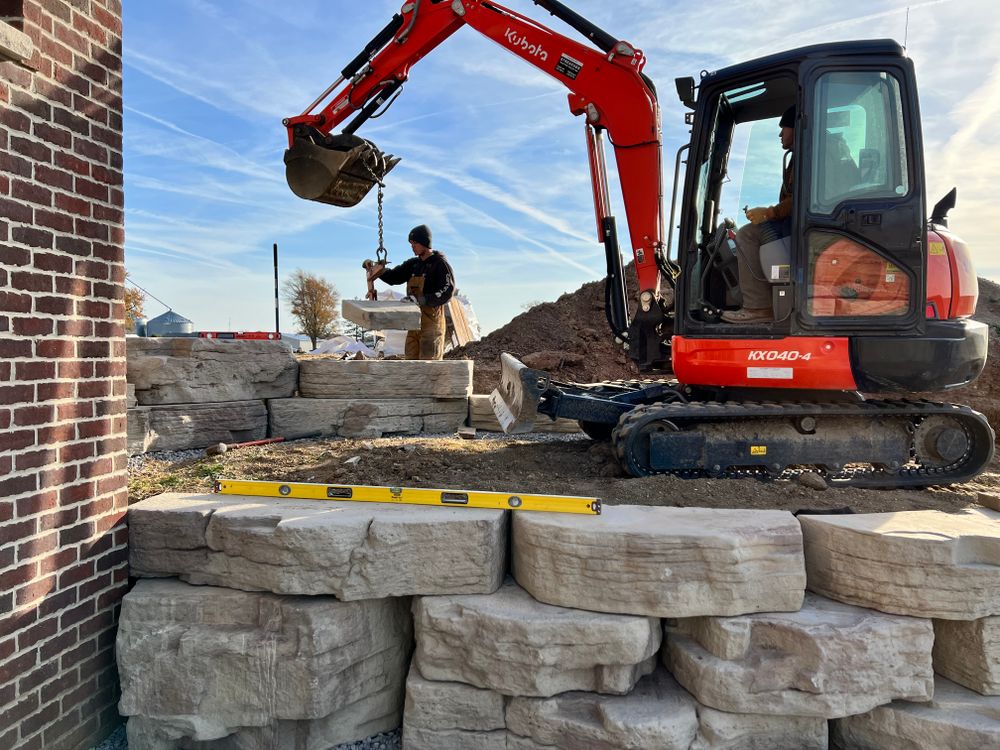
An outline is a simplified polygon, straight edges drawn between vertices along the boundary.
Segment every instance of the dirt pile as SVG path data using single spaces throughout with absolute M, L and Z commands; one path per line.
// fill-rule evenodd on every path
M 505 351 L 512 353 L 528 365 L 551 373 L 559 380 L 586 383 L 637 377 L 637 370 L 620 345 L 615 344 L 610 334 L 604 311 L 604 279 L 584 285 L 574 292 L 565 294 L 554 302 L 536 305 L 481 340 L 446 354 L 447 359 L 470 359 L 474 361 L 474 393 L 488 394 L 498 385 L 500 376 L 499 354 Z M 638 288 L 633 263 L 626 268 L 628 289 Z

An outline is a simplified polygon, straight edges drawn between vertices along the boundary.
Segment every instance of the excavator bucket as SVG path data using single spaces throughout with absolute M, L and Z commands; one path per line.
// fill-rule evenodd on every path
M 330 136 L 294 137 L 292 146 L 285 151 L 286 179 L 291 190 L 299 197 L 342 207 L 355 206 L 398 162 L 400 158 L 385 154 L 370 142 L 351 134 L 340 134 Z
M 545 372 L 528 368 L 511 354 L 504 352 L 500 354 L 501 366 L 501 383 L 489 396 L 495 414 L 504 432 L 508 434 L 515 433 L 527 433 L 533 430 L 541 397 L 549 385 L 549 375 Z

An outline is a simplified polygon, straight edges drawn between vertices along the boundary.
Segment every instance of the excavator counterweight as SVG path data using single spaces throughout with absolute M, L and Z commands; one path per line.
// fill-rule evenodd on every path
M 291 190 L 301 198 L 343 207 L 356 206 L 365 196 L 399 162 L 398 158 L 383 153 L 371 142 L 352 134 L 339 134 L 327 136 L 316 133 L 309 135 L 295 135 L 291 145 L 285 152 L 286 179 Z

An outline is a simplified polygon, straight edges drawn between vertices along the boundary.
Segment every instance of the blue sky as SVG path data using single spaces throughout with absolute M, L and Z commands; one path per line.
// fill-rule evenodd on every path
M 270 329 L 273 325 L 272 243 L 279 243 L 282 278 L 297 267 L 329 278 L 346 299 L 365 294 L 361 263 L 377 245 L 375 193 L 348 210 L 297 199 L 286 187 L 282 156 L 287 141 L 281 118 L 301 112 L 397 10 L 400 1 L 299 0 L 288 5 L 267 0 L 160 0 L 124 3 L 126 260 L 134 280 L 203 329 Z M 359 133 L 403 159 L 387 180 L 385 207 L 386 246 L 396 264 L 411 256 L 405 235 L 418 222 L 432 226 L 435 246 L 450 257 L 460 290 L 470 298 L 486 332 L 501 326 L 533 302 L 550 300 L 604 274 L 603 248 L 596 240 L 582 121 L 568 112 L 564 87 L 466 27 L 414 67 L 401 96 L 382 118 L 368 122 Z M 1000 279 L 1000 255 L 993 239 L 998 210 L 994 184 L 1000 167 L 1000 26 L 993 0 L 847 0 L 788 3 L 722 0 L 713 3 L 569 0 L 570 7 L 647 53 L 646 73 L 659 85 L 669 190 L 674 152 L 686 138 L 682 107 L 673 94 L 673 79 L 813 42 L 892 36 L 902 42 L 909 4 L 908 50 L 916 65 L 921 97 L 929 205 L 957 184 L 960 196 L 950 226 L 971 244 L 979 275 Z M 508 0 L 507 5 L 575 39 L 576 33 L 526 0 Z M 629 248 L 619 194 L 613 193 L 624 249 Z M 151 318 L 166 309 L 150 299 L 145 310 Z M 292 328 L 283 303 L 283 330 Z

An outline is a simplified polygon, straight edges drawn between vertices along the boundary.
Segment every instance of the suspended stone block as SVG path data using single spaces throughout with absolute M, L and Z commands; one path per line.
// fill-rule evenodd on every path
M 706 617 L 681 620 L 669 627 L 663 660 L 676 679 L 703 704 L 728 712 L 774 715 L 812 716 L 826 719 L 858 714 L 896 699 L 924 701 L 932 697 L 934 676 L 930 657 L 935 634 L 930 620 L 885 614 L 839 603 L 809 594 L 799 612 L 754 614 L 735 617 Z
M 503 432 L 495 414 L 488 395 L 474 394 L 469 397 L 469 417 L 468 424 L 478 430 L 493 432 Z M 532 432 L 573 433 L 578 433 L 582 432 L 576 420 L 565 419 L 561 418 L 553 420 L 546 415 L 539 414 L 535 421 Z
M 809 589 L 835 600 L 896 614 L 955 620 L 972 620 L 1000 614 L 1000 512 L 981 509 L 950 513 L 933 510 L 872 514 L 800 517 L 805 542 Z
M 764 611 L 798 611 L 804 598 L 805 576 L 801 534 L 797 520 L 789 512 L 637 506 L 605 506 L 601 517 L 538 513 L 514 514 L 512 532 L 513 568 L 516 581 L 537 600 L 549 604 L 595 611 L 665 617 L 688 617 L 704 615 L 732 615 Z
M 286 341 L 222 340 L 191 337 L 159 338 L 129 337 L 127 341 L 127 379 L 135 388 L 135 396 L 139 405 L 206 403 L 289 397 L 294 395 L 297 385 L 298 363 Z
M 432 680 L 462 682 L 508 695 L 549 696 L 573 689 L 616 694 L 629 693 L 640 677 L 653 671 L 662 636 L 659 618 L 604 614 L 538 603 L 510 579 L 495 594 L 425 597 L 413 601 L 417 647 L 415 661 L 422 676 Z
M 877 748 L 896 750 L 982 750 L 1000 747 L 1000 697 L 981 695 L 953 683 L 942 677 L 937 677 L 932 701 L 924 703 L 896 701 L 863 714 L 835 720 L 831 725 L 831 745 L 839 750 L 867 750 Z
M 127 411 L 128 448 L 131 455 L 152 451 L 171 451 L 203 448 L 220 442 L 229 443 L 261 439 L 267 436 L 268 411 L 263 401 L 255 400 L 220 403 L 188 404 L 132 408 Z
M 934 620 L 935 637 L 933 651 L 934 669 L 941 675 L 965 687 L 984 695 L 1000 695 L 1000 617 L 994 616 L 971 621 Z
M 177 576 L 191 583 L 284 594 L 333 595 L 346 601 L 403 596 L 493 592 L 501 585 L 506 571 L 507 511 L 471 508 L 455 509 L 426 506 L 343 501 L 312 501 L 170 493 L 138 502 L 129 508 L 131 575 L 139 577 Z
M 212 746 L 257 750 L 277 748 L 328 747 L 392 729 L 399 724 L 411 637 L 406 598 L 340 602 L 328 597 L 288 597 L 185 584 L 177 580 L 140 581 L 123 600 L 116 645 L 122 692 L 119 711 L 128 718 L 129 746 L 155 750 L 190 746 L 198 742 L 228 742 Z
M 292 399 L 273 399 L 268 402 L 271 435 L 292 439 L 301 437 L 334 436 L 357 438 L 377 438 L 388 435 L 453 434 L 464 424 L 468 409 L 466 399 L 405 398 L 395 399 L 338 399 L 296 398 Z
M 363 399 L 367 400 L 413 398 L 467 399 L 472 391 L 473 362 L 469 360 L 447 360 L 435 361 L 413 360 L 348 360 L 314 359 L 300 362 L 299 393 L 304 398 Z
M 395 300 L 342 300 L 342 314 L 344 318 L 367 330 L 419 330 L 421 317 L 420 309 L 416 303 L 407 301 Z

